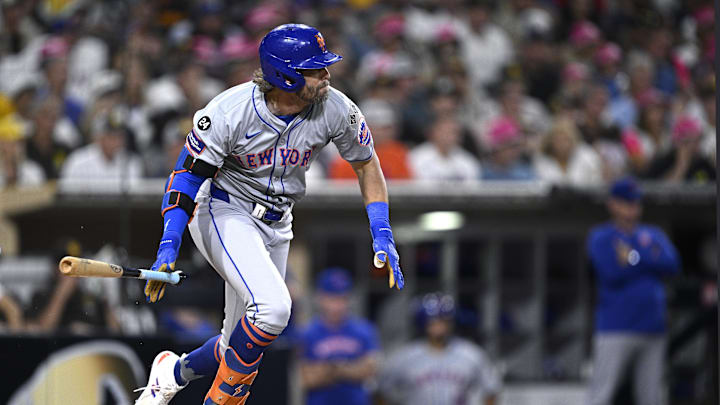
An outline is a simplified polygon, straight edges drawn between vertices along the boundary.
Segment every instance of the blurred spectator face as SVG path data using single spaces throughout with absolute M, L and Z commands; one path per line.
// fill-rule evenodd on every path
M 51 140 L 56 123 L 60 116 L 62 107 L 60 101 L 54 97 L 50 97 L 41 103 L 36 109 L 34 113 L 34 127 L 35 131 L 33 137 L 48 141 Z
M 588 118 L 595 119 L 599 119 L 602 114 L 605 110 L 609 99 L 608 91 L 603 85 L 597 85 L 592 87 L 587 97 L 585 104 L 585 111 Z
M 549 145 L 550 153 L 559 160 L 563 161 L 567 161 L 571 155 L 578 141 L 577 129 L 573 121 L 568 118 L 559 118 L 553 126 L 550 136 Z
M 440 116 L 436 122 L 431 126 L 429 136 L 430 141 L 443 153 L 447 153 L 454 148 L 458 146 L 461 138 L 461 128 L 458 122 L 454 119 L 447 116 Z
M 63 57 L 59 57 L 47 61 L 45 67 L 45 74 L 49 86 L 52 92 L 61 96 L 64 92 L 65 86 L 67 80 L 68 66 L 67 58 Z
M 450 319 L 446 318 L 436 317 L 428 320 L 426 326 L 425 331 L 429 340 L 436 341 L 447 341 L 451 335 L 452 331 L 452 323 Z
M 654 59 L 658 60 L 666 58 L 671 48 L 672 44 L 672 34 L 664 29 L 660 29 L 653 31 L 649 38 L 647 49 L 649 53 Z
M 318 295 L 318 301 L 319 309 L 323 317 L 331 324 L 335 324 L 339 323 L 344 319 L 345 319 L 349 311 L 349 296 L 346 294 L 334 294 L 322 293 Z
M 97 142 L 106 158 L 111 161 L 125 148 L 125 132 L 121 129 L 114 129 L 98 135 Z
M 371 129 L 374 142 L 377 146 L 393 140 L 397 138 L 397 120 L 391 104 L 383 100 L 369 100 L 361 104 L 360 108 Z
M 631 227 L 635 225 L 640 218 L 642 213 L 641 196 L 637 183 L 632 178 L 622 178 L 615 181 L 610 188 L 610 194 L 607 203 L 608 209 L 614 221 L 625 227 Z
M 642 213 L 642 205 L 640 200 L 634 201 L 618 198 L 610 198 L 608 201 L 607 206 L 611 216 L 615 221 L 625 224 L 634 224 L 638 222 Z
M 22 90 L 14 96 L 14 103 L 16 111 L 21 117 L 26 118 L 30 118 L 32 113 L 33 105 L 34 100 L 37 93 L 35 87 L 29 87 Z
M 458 95 L 451 93 L 441 94 L 437 95 L 430 100 L 431 108 L 433 112 L 436 116 L 453 116 L 456 114 L 458 107 Z
M 587 87 L 590 74 L 588 67 L 584 63 L 571 62 L 564 66 L 562 77 L 563 82 L 562 85 L 565 95 L 571 97 L 580 97 Z
M 633 93 L 637 93 L 645 91 L 648 89 L 652 88 L 652 85 L 654 73 L 654 68 L 652 61 L 643 57 L 639 57 L 636 61 L 632 62 L 629 67 L 629 74 Z
M 662 103 L 653 103 L 648 105 L 641 111 L 640 122 L 640 127 L 652 134 L 657 134 L 661 133 L 665 126 L 665 121 L 666 109 Z
M 489 11 L 486 5 L 480 4 L 476 4 L 468 8 L 468 17 L 469 23 L 471 27 L 474 31 L 479 33 L 483 30 L 489 18 Z

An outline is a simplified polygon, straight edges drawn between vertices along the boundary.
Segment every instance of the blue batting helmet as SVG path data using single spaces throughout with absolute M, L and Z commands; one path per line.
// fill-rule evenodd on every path
M 297 70 L 304 69 L 317 69 L 324 68 L 341 60 L 342 56 L 329 52 L 326 48 L 323 36 L 317 29 L 303 24 L 286 24 L 277 27 L 268 33 L 262 40 L 259 47 L 259 56 L 264 79 L 274 86 L 289 92 L 297 92 L 305 85 L 304 76 Z
M 422 297 L 417 306 L 416 319 L 419 327 L 424 327 L 430 319 L 437 318 L 453 318 L 455 314 L 455 301 L 451 295 L 440 293 L 429 293 Z

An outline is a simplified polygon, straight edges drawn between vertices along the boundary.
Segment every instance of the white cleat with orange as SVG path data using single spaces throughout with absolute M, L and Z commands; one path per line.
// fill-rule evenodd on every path
M 146 387 L 140 388 L 136 391 L 143 390 L 139 398 L 136 400 L 135 405 L 167 405 L 175 395 L 178 392 L 186 386 L 179 386 L 176 382 L 174 375 L 174 366 L 179 356 L 170 351 L 163 351 L 156 356 L 153 362 L 148 383 Z

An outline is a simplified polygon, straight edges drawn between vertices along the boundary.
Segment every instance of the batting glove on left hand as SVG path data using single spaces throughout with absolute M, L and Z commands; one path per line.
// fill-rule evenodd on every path
M 173 272 L 174 270 L 179 248 L 180 235 L 164 235 L 161 245 L 157 253 L 157 258 L 151 269 L 166 272 Z M 146 282 L 144 292 L 147 302 L 154 303 L 160 300 L 163 296 L 165 291 L 166 283 L 158 281 L 151 280 Z
M 374 265 L 378 268 L 386 268 L 389 275 L 389 288 L 397 287 L 397 289 L 402 289 L 404 285 L 404 278 L 399 265 L 399 255 L 396 249 L 394 241 L 390 237 L 381 236 L 373 239 L 373 249 L 375 253 L 374 258 Z

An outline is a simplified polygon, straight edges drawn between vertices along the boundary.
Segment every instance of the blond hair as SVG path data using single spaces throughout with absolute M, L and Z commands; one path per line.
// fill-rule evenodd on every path
M 272 90 L 274 86 L 264 79 L 264 76 L 261 68 L 257 68 L 253 73 L 252 82 L 258 86 L 259 90 L 263 93 L 267 93 Z
M 549 155 L 554 155 L 552 148 L 552 139 L 559 133 L 569 133 L 574 148 L 580 141 L 580 135 L 579 130 L 574 120 L 567 116 L 563 115 L 555 119 L 549 132 L 544 136 L 541 149 L 544 154 Z

